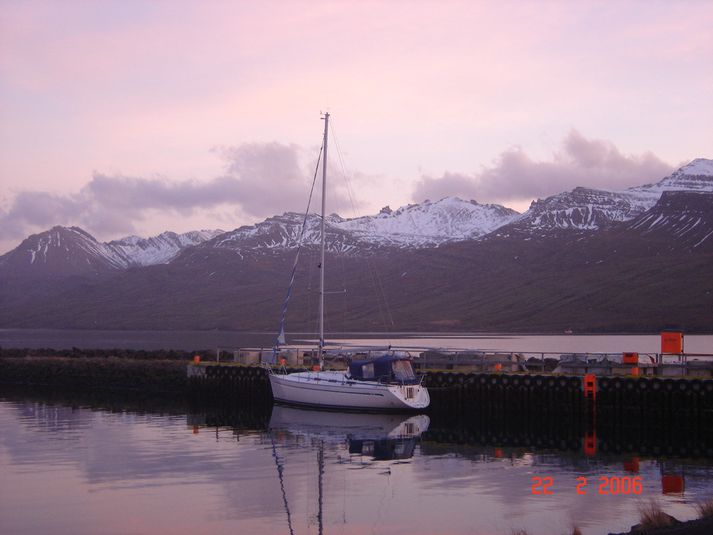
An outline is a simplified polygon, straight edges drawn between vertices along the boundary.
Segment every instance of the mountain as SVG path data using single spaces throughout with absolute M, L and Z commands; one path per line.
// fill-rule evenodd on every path
M 571 191 L 558 194 L 532 203 L 528 211 L 515 221 L 507 231 L 517 231 L 536 234 L 556 230 L 594 231 L 609 227 L 612 223 L 630 220 L 654 205 L 660 193 L 642 192 L 619 192 L 577 187 Z
M 625 225 L 622 230 L 632 233 L 637 233 L 646 238 L 651 242 L 665 244 L 670 248 L 679 250 L 683 248 L 691 250 L 699 248 L 713 250 L 713 193 L 696 193 L 688 191 L 664 191 L 654 207 Z
M 209 231 L 194 231 L 182 234 L 167 232 L 151 238 L 145 239 L 133 236 L 106 243 L 99 242 L 86 231 L 78 227 L 68 227 L 56 226 L 47 231 L 28 237 L 15 249 L 0 257 L 0 274 L 35 278 L 39 277 L 60 278 L 67 276 L 94 274 L 124 269 L 134 266 L 144 266 L 167 262 L 187 247 L 201 243 L 223 232 L 219 230 Z
M 436 247 L 407 248 L 385 247 L 370 255 L 330 253 L 326 271 L 328 331 L 436 331 L 440 330 L 483 331 L 561 332 L 568 327 L 578 332 L 652 332 L 675 323 L 690 332 L 713 331 L 713 210 L 713 194 L 685 192 L 666 192 L 652 209 L 629 221 L 617 223 L 597 232 L 546 234 L 523 239 L 515 235 L 446 243 Z M 4 327 L 50 327 L 54 328 L 275 330 L 294 258 L 294 250 L 274 248 L 267 254 L 236 254 L 236 250 L 212 245 L 210 241 L 188 248 L 169 263 L 113 272 L 102 277 L 85 278 L 81 284 L 55 284 L 43 289 L 41 299 L 29 299 L 6 286 L 0 295 L 0 325 Z M 289 331 L 314 331 L 317 305 L 318 254 L 306 254 L 297 271 L 287 321 Z
M 403 247 L 428 247 L 450 242 L 476 239 L 512 221 L 521 214 L 500 205 L 480 204 L 473 200 L 466 201 L 456 197 L 447 197 L 435 202 L 427 200 L 422 203 L 405 206 L 393 211 L 388 206 L 382 209 L 378 215 L 345 220 L 336 223 L 338 228 L 352 232 L 364 242 Z
M 120 269 L 126 267 L 125 260 L 106 244 L 98 242 L 94 237 L 80 228 L 56 226 L 47 231 L 27 237 L 17 248 L 0 257 L 0 267 L 3 273 L 21 274 L 27 276 L 59 278 L 63 276 L 88 274 Z
M 104 244 L 123 260 L 125 266 L 143 266 L 166 263 L 187 247 L 197 245 L 224 233 L 224 230 L 202 230 L 198 231 L 191 231 L 181 234 L 168 231 L 150 238 L 141 238 L 137 236 L 130 236 Z
M 326 273 L 327 301 L 327 330 L 486 331 L 561 332 L 568 327 L 577 332 L 651 332 L 675 324 L 692 332 L 713 331 L 713 175 L 707 160 L 697 160 L 658 182 L 617 192 L 579 188 L 537 202 L 523 215 L 454 198 L 408 206 L 365 218 L 347 219 L 332 214 L 326 220 L 329 249 Z M 27 239 L 20 247 L 0 259 L 0 327 L 275 330 L 294 258 L 303 215 L 288 213 L 187 246 L 167 262 L 141 266 L 138 259 L 126 270 L 128 251 L 156 260 L 160 239 L 154 249 L 134 237 L 103 245 L 80 229 L 58 227 Z M 288 330 L 314 331 L 318 293 L 314 291 L 320 271 L 317 250 L 319 216 L 308 216 L 304 253 L 297 270 L 287 320 Z M 28 282 L 16 281 L 40 267 L 43 271 Z M 412 221 L 413 232 L 408 232 L 407 221 Z
M 650 192 L 677 191 L 682 191 L 713 192 L 713 160 L 709 159 L 700 158 L 692 160 L 689 164 L 682 167 L 669 176 L 656 183 L 632 188 L 628 191 L 645 191 Z
M 289 212 L 279 216 L 274 216 L 254 225 L 241 227 L 233 231 L 227 232 L 203 244 L 203 249 L 210 248 L 216 248 L 234 251 L 242 255 L 257 252 L 263 253 L 295 249 L 300 242 L 300 237 L 305 216 L 294 212 Z M 360 247 L 367 249 L 370 244 L 360 242 L 359 238 L 339 228 L 338 224 L 343 221 L 338 215 L 331 215 L 326 218 L 325 225 L 327 249 L 332 252 L 346 254 Z M 321 218 L 315 214 L 308 214 L 304 234 L 302 238 L 303 245 L 312 246 L 320 243 L 320 230 Z
M 514 220 L 519 214 L 513 210 L 499 205 L 480 204 L 473 200 L 467 201 L 454 197 L 448 197 L 435 202 L 427 201 L 402 207 L 396 210 L 385 207 L 377 215 L 346 219 L 332 213 L 325 221 L 327 249 L 332 252 L 346 254 L 358 252 L 362 254 L 379 248 L 390 247 L 403 248 L 434 247 L 445 243 L 479 238 Z M 249 251 L 270 251 L 296 248 L 299 242 L 304 215 L 290 212 L 282 215 L 269 218 L 255 225 L 245 226 L 218 237 L 205 245 L 235 250 L 245 254 Z M 320 241 L 320 216 L 309 213 L 302 243 L 308 246 L 318 245 Z
M 615 223 L 633 220 L 654 206 L 664 192 L 675 191 L 686 191 L 700 193 L 713 193 L 713 160 L 701 159 L 694 160 L 658 182 L 617 191 L 610 191 L 579 187 L 572 190 L 534 201 L 527 212 L 507 226 L 497 231 L 502 235 L 520 235 L 527 234 L 536 235 L 556 231 L 592 232 L 609 227 Z

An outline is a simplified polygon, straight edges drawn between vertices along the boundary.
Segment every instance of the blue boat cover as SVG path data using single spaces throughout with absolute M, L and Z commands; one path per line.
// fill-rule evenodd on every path
M 369 360 L 358 360 L 352 361 L 349 365 L 349 371 L 351 378 L 358 380 L 406 383 L 416 383 L 417 379 L 414 373 L 409 359 L 390 355 L 385 355 Z

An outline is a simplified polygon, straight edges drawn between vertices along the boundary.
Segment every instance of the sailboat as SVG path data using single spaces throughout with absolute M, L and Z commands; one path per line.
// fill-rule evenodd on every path
M 373 359 L 351 361 L 347 371 L 323 371 L 325 348 L 324 330 L 325 232 L 328 130 L 330 114 L 325 112 L 322 151 L 322 188 L 320 233 L 321 245 L 319 315 L 319 364 L 314 371 L 291 373 L 276 373 L 270 368 L 269 379 L 273 397 L 279 403 L 324 408 L 372 411 L 396 411 L 425 409 L 430 403 L 429 393 L 415 374 L 409 358 L 386 352 Z M 285 343 L 284 330 L 284 319 L 286 308 L 286 300 L 276 348 Z M 291 274 L 293 280 L 297 261 Z

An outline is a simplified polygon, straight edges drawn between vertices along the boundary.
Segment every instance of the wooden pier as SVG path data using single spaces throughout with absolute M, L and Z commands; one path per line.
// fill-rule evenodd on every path
M 495 413 L 552 412 L 582 413 L 593 410 L 601 417 L 631 420 L 663 421 L 678 416 L 689 421 L 709 424 L 713 423 L 713 378 L 686 377 L 569 375 L 561 374 L 543 374 L 523 372 L 471 373 L 443 371 L 425 371 L 423 380 L 431 395 L 431 411 L 449 410 L 466 414 L 475 408 Z M 189 390 L 200 395 L 225 398 L 245 396 L 258 399 L 270 399 L 270 389 L 265 367 L 207 363 L 189 364 L 187 373 Z M 300 368 L 289 368 L 287 372 L 304 371 Z

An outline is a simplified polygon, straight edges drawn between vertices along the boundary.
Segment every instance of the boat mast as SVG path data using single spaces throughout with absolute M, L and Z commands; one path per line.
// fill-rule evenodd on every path
M 319 308 L 320 320 L 319 344 L 320 362 L 321 363 L 324 345 L 324 304 L 325 258 L 325 228 L 326 206 L 326 181 L 327 159 L 328 123 L 330 114 L 327 111 L 324 115 L 323 157 L 322 160 L 322 194 L 321 217 L 321 251 L 320 274 L 320 304 Z

